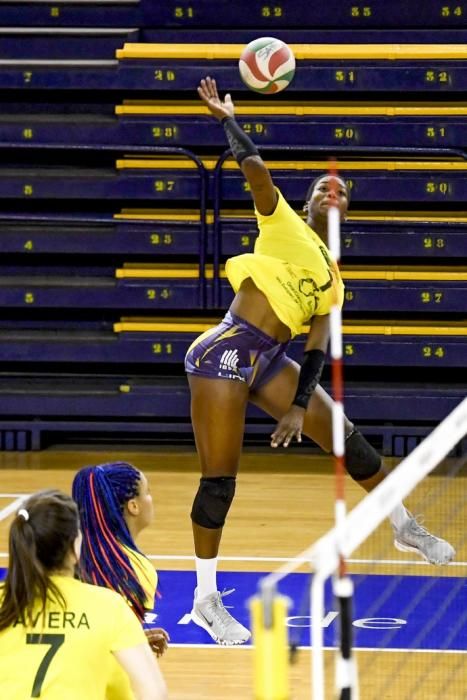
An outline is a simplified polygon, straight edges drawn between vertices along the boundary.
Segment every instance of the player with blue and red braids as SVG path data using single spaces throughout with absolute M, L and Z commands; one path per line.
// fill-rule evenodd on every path
M 153 515 L 153 503 L 147 480 L 143 473 L 127 462 L 112 462 L 98 465 L 84 467 L 75 475 L 72 486 L 72 495 L 78 507 L 83 539 L 79 567 L 80 576 L 84 581 L 116 591 L 124 597 L 140 621 L 144 622 L 145 613 L 153 610 L 158 578 L 157 573 L 148 559 L 139 549 L 135 542 L 140 532 L 151 523 Z M 115 663 L 115 673 L 106 695 L 108 700 L 122 699 L 132 697 L 126 680 Z M 145 629 L 151 647 L 158 657 L 166 650 L 169 637 L 165 630 L 159 628 Z

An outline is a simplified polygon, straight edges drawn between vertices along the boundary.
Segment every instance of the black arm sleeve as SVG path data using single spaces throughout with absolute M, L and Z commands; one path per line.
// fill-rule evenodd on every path
M 306 409 L 310 398 L 320 379 L 325 360 L 325 356 L 324 352 L 318 349 L 313 349 L 305 352 L 305 358 L 301 367 L 298 381 L 298 385 L 296 393 L 292 403 Z
M 249 156 L 260 155 L 255 145 L 248 136 L 241 128 L 233 117 L 224 117 L 221 122 L 223 126 L 233 155 L 239 165 L 247 157 Z

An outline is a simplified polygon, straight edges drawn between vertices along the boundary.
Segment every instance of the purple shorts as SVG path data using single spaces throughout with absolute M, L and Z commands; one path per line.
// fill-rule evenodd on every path
M 289 342 L 281 343 L 239 317 L 227 312 L 221 323 L 198 337 L 190 347 L 185 358 L 185 370 L 189 374 L 211 378 L 237 380 L 245 383 L 252 389 L 256 389 L 267 382 L 292 361 L 285 354 Z

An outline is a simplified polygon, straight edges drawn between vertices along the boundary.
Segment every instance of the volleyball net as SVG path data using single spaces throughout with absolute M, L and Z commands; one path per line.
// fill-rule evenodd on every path
M 466 398 L 373 491 L 366 496 L 328 532 L 310 547 L 276 571 L 261 580 L 260 592 L 253 602 L 253 623 L 255 650 L 255 699 L 260 700 L 289 700 L 293 697 L 327 700 L 331 698 L 420 700 L 428 698 L 463 698 L 467 684 L 467 595 L 465 583 L 467 568 L 467 505 L 466 500 L 467 458 L 462 449 L 467 433 L 467 402 Z M 427 529 L 452 543 L 457 552 L 455 560 L 446 567 L 433 566 L 410 553 L 401 554 L 394 548 L 392 531 L 385 519 L 402 500 L 413 514 L 424 518 Z M 291 693 L 286 670 L 290 648 L 312 647 L 310 670 L 304 694 Z M 346 662 L 342 649 L 343 642 L 354 649 L 359 668 Z M 289 582 L 294 576 L 303 578 L 303 591 L 299 596 Z M 297 635 L 296 619 L 305 622 L 299 629 L 312 631 L 309 640 Z M 338 574 L 342 557 L 347 561 L 347 575 L 343 577 Z M 343 606 L 336 605 L 336 595 L 348 603 Z M 313 575 L 302 574 L 304 563 Z

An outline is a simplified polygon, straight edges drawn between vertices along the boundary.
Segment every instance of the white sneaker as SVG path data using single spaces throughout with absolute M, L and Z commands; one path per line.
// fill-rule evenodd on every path
M 226 609 L 222 601 L 222 594 L 218 591 L 209 595 L 202 599 L 197 599 L 197 592 L 196 589 L 191 617 L 194 623 L 205 629 L 208 633 L 218 644 L 226 646 L 244 644 L 251 636 L 251 632 L 238 622 Z
M 417 518 L 412 516 L 404 526 L 398 529 L 393 526 L 395 536 L 394 543 L 395 547 L 400 551 L 415 552 L 420 555 L 431 564 L 442 565 L 449 563 L 454 557 L 456 553 L 454 548 L 446 541 L 431 534 L 422 526 Z

